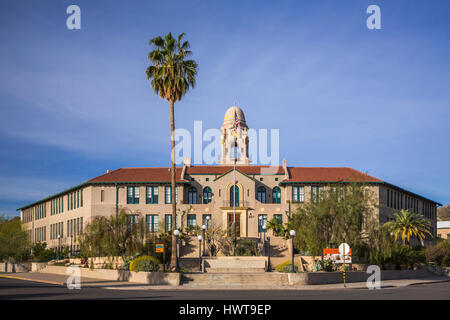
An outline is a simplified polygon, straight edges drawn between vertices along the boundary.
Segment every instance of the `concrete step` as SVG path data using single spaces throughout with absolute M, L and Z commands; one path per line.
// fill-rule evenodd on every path
M 208 273 L 252 273 L 250 274 L 257 273 L 264 273 L 266 272 L 265 268 L 205 268 L 205 272 Z
M 182 285 L 187 286 L 234 286 L 232 285 L 240 286 L 244 285 L 255 286 L 286 285 L 288 285 L 288 278 L 287 274 L 275 273 L 250 274 L 244 273 L 204 273 L 202 274 L 183 274 L 181 281 Z

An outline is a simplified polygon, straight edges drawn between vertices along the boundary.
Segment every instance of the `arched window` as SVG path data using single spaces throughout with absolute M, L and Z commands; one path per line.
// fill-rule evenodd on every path
M 273 203 L 281 203 L 281 191 L 279 187 L 274 187 L 273 189 L 272 200 L 273 198 Z
M 210 187 L 205 187 L 203 191 L 203 203 L 206 204 L 210 203 L 212 199 L 212 191 Z
M 257 200 L 262 203 L 266 203 L 266 189 L 262 186 L 258 188 L 257 193 Z
M 188 203 L 191 204 L 196 204 L 197 202 L 197 191 L 195 187 L 192 187 L 188 189 Z
M 239 187 L 237 186 L 232 186 L 230 189 L 230 206 L 239 206 Z

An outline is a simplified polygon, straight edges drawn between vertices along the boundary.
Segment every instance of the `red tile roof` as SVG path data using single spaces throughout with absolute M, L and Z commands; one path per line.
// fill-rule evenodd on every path
M 203 166 L 192 166 L 187 168 L 186 171 L 187 174 L 218 174 L 220 175 L 233 170 L 233 166 L 210 166 L 207 165 Z M 247 166 L 236 166 L 236 169 L 248 175 L 255 175 L 266 174 L 265 169 L 270 168 L 270 166 L 264 165 L 251 165 Z M 276 174 L 284 174 L 284 170 L 283 170 L 282 166 L 275 166 Z
M 384 182 L 374 177 L 353 169 L 344 167 L 288 167 L 289 179 L 281 182 L 353 182 L 357 181 L 372 182 Z M 170 182 L 170 171 L 168 167 L 144 167 L 140 168 L 121 168 L 99 176 L 88 181 L 89 182 Z M 211 174 L 222 175 L 232 170 L 234 166 L 192 166 L 186 168 L 186 174 L 192 175 L 199 174 Z M 271 166 L 266 166 L 252 165 L 250 166 L 237 166 L 236 169 L 247 175 L 255 175 L 268 174 L 263 171 Z M 177 176 L 176 178 L 178 182 L 187 182 L 187 180 L 181 180 L 182 167 L 177 167 Z M 278 166 L 276 169 L 276 174 L 284 174 L 283 166 Z
M 171 180 L 170 168 L 166 167 L 143 167 L 141 168 L 120 168 L 92 179 L 87 182 L 170 182 Z M 176 178 L 177 182 L 186 182 L 186 180 L 181 180 L 180 178 L 182 170 L 182 167 L 176 167 Z
M 351 168 L 343 167 L 288 167 L 289 176 L 289 180 L 285 180 L 282 182 L 384 182 L 379 179 Z

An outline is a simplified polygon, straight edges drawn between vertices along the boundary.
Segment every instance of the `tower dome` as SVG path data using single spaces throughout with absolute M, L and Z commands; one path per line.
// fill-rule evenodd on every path
M 247 127 L 244 113 L 242 109 L 236 106 L 231 106 L 225 113 L 223 127 L 233 127 L 235 119 L 235 114 L 239 120 L 239 126 L 243 127 Z
M 249 165 L 248 150 L 249 150 L 248 145 L 249 142 L 248 137 L 248 128 L 246 122 L 244 113 L 240 107 L 232 106 L 225 111 L 224 121 L 221 128 L 222 138 L 222 153 L 220 163 L 223 165 L 229 165 L 234 163 L 234 158 L 236 158 L 236 165 Z M 234 127 L 236 117 L 239 121 L 236 130 Z

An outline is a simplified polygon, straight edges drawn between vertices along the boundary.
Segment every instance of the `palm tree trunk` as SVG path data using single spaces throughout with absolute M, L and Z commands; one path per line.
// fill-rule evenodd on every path
M 175 152 L 174 131 L 175 127 L 174 116 L 174 101 L 170 101 L 170 124 L 171 146 L 171 180 L 172 214 L 172 244 L 171 261 L 171 265 L 173 268 L 176 264 L 176 240 L 174 232 L 176 228 L 176 175 L 175 156 Z

